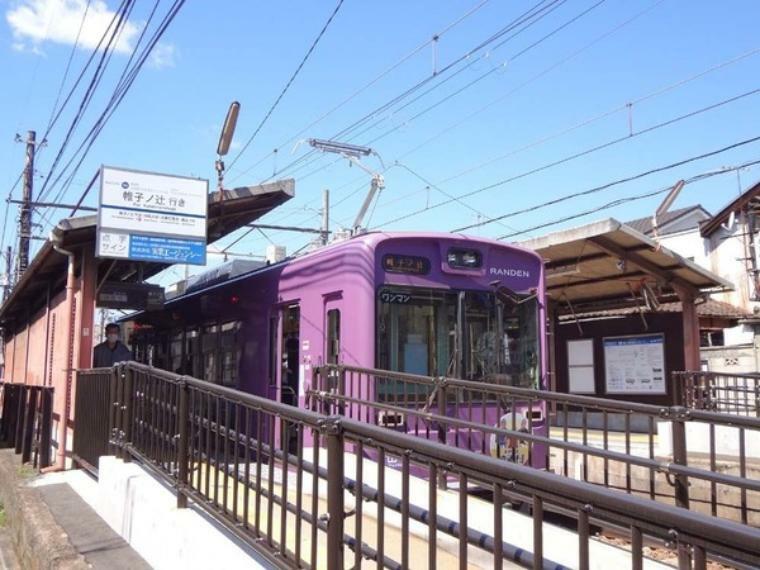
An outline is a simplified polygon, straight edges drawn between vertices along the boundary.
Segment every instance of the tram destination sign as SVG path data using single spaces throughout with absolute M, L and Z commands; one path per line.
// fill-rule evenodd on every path
M 139 283 L 105 282 L 98 291 L 96 301 L 97 306 L 104 308 L 115 309 L 145 310 L 150 311 L 163 309 L 165 298 L 164 288 L 155 284 Z
M 206 261 L 208 185 L 207 180 L 103 166 L 101 170 L 96 251 L 98 257 L 165 263 L 175 263 L 205 265 Z

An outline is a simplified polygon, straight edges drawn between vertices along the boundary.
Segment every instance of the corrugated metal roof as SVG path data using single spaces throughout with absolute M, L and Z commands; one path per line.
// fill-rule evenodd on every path
M 208 243 L 212 243 L 222 237 L 260 218 L 294 196 L 295 183 L 293 179 L 285 179 L 267 184 L 209 193 L 208 200 L 207 229 Z M 37 253 L 31 263 L 0 308 L 0 326 L 7 326 L 12 320 L 23 321 L 26 315 L 45 303 L 47 287 L 51 285 L 51 294 L 55 295 L 65 284 L 68 261 L 66 255 L 55 250 L 51 241 L 47 240 Z M 65 250 L 80 251 L 84 248 L 94 248 L 97 228 L 97 215 L 62 219 L 51 232 L 57 246 Z M 121 260 L 105 260 L 109 263 L 100 264 L 98 278 L 99 282 L 107 275 L 109 280 L 126 281 L 137 279 L 136 265 L 141 265 L 144 280 L 156 274 L 172 264 Z
M 618 299 L 630 299 L 632 290 L 640 289 L 645 285 L 653 290 L 662 298 L 680 288 L 689 290 L 694 293 L 734 289 L 730 282 L 659 244 L 649 237 L 614 219 L 605 220 L 521 242 L 519 245 L 535 250 L 545 259 L 547 292 L 552 299 L 593 304 Z

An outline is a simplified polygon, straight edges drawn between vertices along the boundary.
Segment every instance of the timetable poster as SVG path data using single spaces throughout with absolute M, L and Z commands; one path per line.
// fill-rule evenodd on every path
M 608 394 L 666 394 L 664 347 L 664 334 L 650 334 L 644 335 L 613 337 L 607 337 L 603 339 L 605 363 L 606 390 Z

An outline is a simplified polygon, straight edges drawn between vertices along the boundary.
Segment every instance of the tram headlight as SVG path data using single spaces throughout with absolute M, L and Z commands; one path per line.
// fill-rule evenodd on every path
M 448 265 L 453 268 L 474 269 L 478 268 L 482 266 L 482 256 L 479 251 L 475 250 L 453 248 L 448 251 L 447 258 Z

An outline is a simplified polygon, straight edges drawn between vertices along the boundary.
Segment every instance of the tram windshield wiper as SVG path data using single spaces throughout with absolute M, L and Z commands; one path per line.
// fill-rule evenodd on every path
M 514 305 L 519 305 L 537 297 L 537 291 L 534 290 L 529 296 L 522 296 L 516 292 L 502 284 L 500 281 L 491 281 L 490 286 L 494 288 L 495 293 L 501 301 L 505 301 Z

